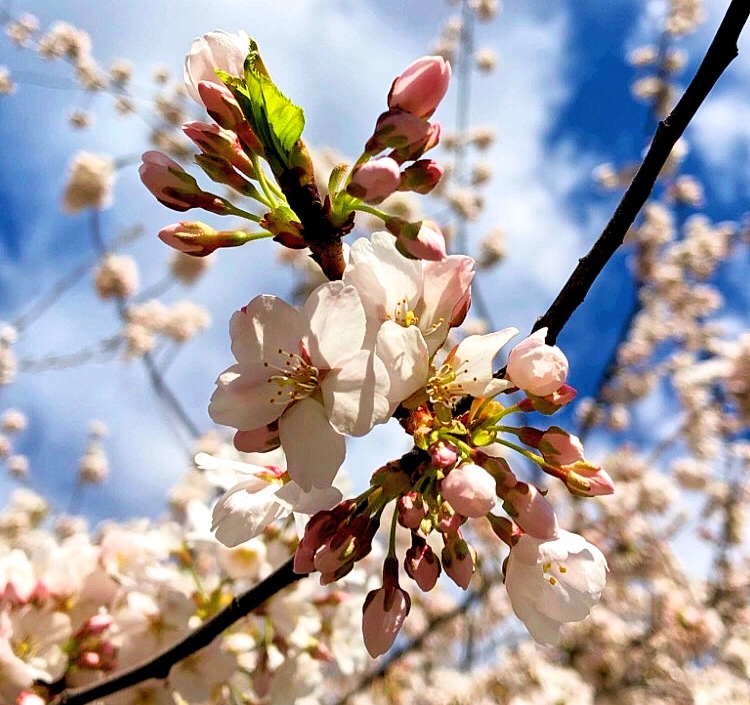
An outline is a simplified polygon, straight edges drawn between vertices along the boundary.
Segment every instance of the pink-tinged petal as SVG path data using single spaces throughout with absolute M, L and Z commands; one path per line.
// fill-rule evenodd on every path
M 452 365 L 457 374 L 456 381 L 452 386 L 457 387 L 457 393 L 481 397 L 492 380 L 493 371 L 492 364 L 494 358 L 501 348 L 514 336 L 518 333 L 518 329 L 510 327 L 495 333 L 484 335 L 474 335 L 466 338 L 457 346 Z
M 268 383 L 268 374 L 262 367 L 250 370 L 239 365 L 234 365 L 221 374 L 217 381 L 217 387 L 210 400 L 208 411 L 209 415 L 216 423 L 240 429 L 255 429 L 268 424 L 277 419 L 284 412 L 285 404 L 276 399 L 277 386 Z
M 422 273 L 422 265 L 421 261 L 405 259 L 396 249 L 395 240 L 388 233 L 375 232 L 369 242 L 365 237 L 359 239 L 351 246 L 349 264 L 344 275 L 344 282 L 357 288 L 368 317 L 381 322 L 396 315 L 400 304 L 404 301 L 407 310 L 415 306 L 421 289 Z
M 392 408 L 425 385 L 429 369 L 429 350 L 421 331 L 415 326 L 404 327 L 391 321 L 386 321 L 381 327 L 377 337 L 376 354 L 382 361 L 389 373 L 390 385 L 388 392 L 388 399 Z
M 264 361 L 284 367 L 285 353 L 297 353 L 300 341 L 307 330 L 303 317 L 296 309 L 277 297 L 268 295 L 262 295 L 255 298 L 243 309 L 234 313 L 230 320 L 230 334 L 232 342 L 232 351 L 237 361 L 248 367 L 262 367 Z
M 256 429 L 246 430 L 239 430 L 235 433 L 233 442 L 236 449 L 242 452 L 251 453 L 261 453 L 270 451 L 279 447 L 280 443 L 277 423 L 273 423 Z
M 556 346 L 550 346 L 545 343 L 548 328 L 542 328 L 526 338 L 513 348 L 509 354 L 507 368 L 507 376 L 520 388 L 529 393 L 542 397 L 552 394 L 560 388 L 566 380 L 569 367 L 567 359 L 563 352 Z
M 458 325 L 462 322 L 471 299 L 471 285 L 474 275 L 474 260 L 467 256 L 453 255 L 439 261 L 424 261 L 424 282 L 422 296 L 422 305 L 417 311 L 420 321 L 420 326 L 425 332 L 425 337 L 432 355 L 442 344 L 448 335 L 449 327 Z M 435 325 L 434 332 L 428 333 L 428 329 Z
M 275 495 L 281 485 L 264 483 L 265 487 L 258 491 L 254 490 L 255 484 L 250 480 L 237 485 L 219 498 L 213 510 L 213 520 L 211 529 L 222 544 L 231 548 L 258 536 L 267 526 L 289 511 L 275 501 Z
M 532 638 L 539 644 L 548 645 L 556 645 L 560 643 L 562 623 L 545 616 L 534 606 L 524 599 L 524 588 L 517 581 L 509 586 L 506 582 L 506 586 L 513 610 L 517 617 L 523 622 Z
M 452 469 L 442 481 L 440 485 L 443 498 L 460 514 L 467 517 L 479 517 L 484 516 L 492 510 L 496 501 L 496 488 L 494 478 L 485 470 L 477 465 L 468 463 Z
M 266 487 L 273 474 L 268 468 L 239 461 L 215 457 L 206 453 L 198 453 L 194 459 L 197 467 L 206 472 L 223 475 L 230 471 L 249 477 L 243 480 L 243 486 L 250 492 L 256 492 Z
M 322 405 L 309 397 L 292 405 L 282 416 L 279 421 L 280 439 L 286 455 L 289 476 L 304 490 L 309 492 L 313 487 L 324 489 L 330 487 L 345 457 L 345 438 L 333 429 Z
M 362 347 L 366 328 L 366 317 L 358 292 L 353 286 L 347 286 L 341 280 L 324 284 L 314 290 L 305 303 L 302 314 L 309 323 L 310 336 L 308 340 L 310 356 L 313 364 L 320 369 L 330 369 L 336 367 L 339 360 L 347 358 Z
M 249 39 L 245 31 L 234 34 L 221 30 L 215 30 L 195 39 L 192 43 L 184 62 L 184 80 L 187 91 L 196 102 L 202 103 L 198 90 L 198 84 L 203 80 L 223 85 L 214 70 L 218 68 L 233 76 L 242 77 L 244 70 L 244 62 L 249 50 Z
M 369 432 L 375 424 L 386 422 L 390 415 L 390 405 L 387 398 L 388 388 L 388 372 L 381 360 L 370 351 L 361 350 L 342 363 L 340 368 L 331 370 L 325 377 L 320 387 L 331 425 L 340 433 L 345 435 L 362 436 Z

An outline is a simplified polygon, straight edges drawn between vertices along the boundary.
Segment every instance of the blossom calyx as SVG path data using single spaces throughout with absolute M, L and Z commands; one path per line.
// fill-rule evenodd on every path
M 448 88 L 451 76 L 451 65 L 441 56 L 426 56 L 418 59 L 411 64 L 394 80 L 388 96 L 388 105 L 390 109 L 397 108 L 421 118 L 427 118 L 432 115 L 443 98 Z

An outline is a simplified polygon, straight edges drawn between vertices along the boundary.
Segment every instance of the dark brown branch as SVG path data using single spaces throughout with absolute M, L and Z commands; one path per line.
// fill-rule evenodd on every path
M 112 694 L 152 678 L 166 679 L 175 664 L 207 646 L 218 636 L 233 624 L 257 608 L 275 594 L 303 577 L 293 572 L 293 560 L 291 559 L 280 568 L 259 584 L 235 599 L 224 609 L 192 632 L 182 640 L 143 663 L 90 686 L 63 691 L 50 705 L 81 705 Z
M 750 0 L 733 0 L 694 78 L 672 113 L 660 123 L 646 157 L 604 231 L 591 250 L 580 262 L 559 295 L 545 314 L 537 320 L 533 330 L 548 326 L 547 343 L 554 344 L 559 333 L 584 299 L 594 281 L 622 242 L 627 231 L 650 194 L 654 184 L 674 145 L 722 73 L 737 55 L 737 40 L 750 14 Z M 91 686 L 64 691 L 51 705 L 81 705 L 117 692 L 151 678 L 166 678 L 174 664 L 206 646 L 233 623 L 250 613 L 273 595 L 302 577 L 294 573 L 292 559 L 261 583 L 243 595 L 180 642 L 140 665 Z M 330 278 L 334 278 L 339 265 L 335 251 L 335 240 L 318 212 L 308 218 L 322 227 L 310 229 L 332 245 Z M 425 631 L 412 642 L 392 653 L 392 657 L 368 677 L 367 684 L 381 676 L 393 662 L 422 643 L 427 635 Z M 304 211 L 303 201 L 314 204 L 316 200 L 313 193 L 311 198 L 290 199 L 290 205 Z M 471 596 L 460 606 L 445 616 L 445 622 L 458 615 Z M 288 196 L 297 190 L 297 186 L 281 184 Z M 432 628 L 440 626 L 433 621 Z
M 649 196 L 657 178 L 675 144 L 718 79 L 738 53 L 737 41 L 750 13 L 750 0 L 733 0 L 696 74 L 678 103 L 668 117 L 660 122 L 645 158 L 603 232 L 587 255 L 580 259 L 578 265 L 547 312 L 536 321 L 533 330 L 548 327 L 547 344 L 554 344 L 561 330 L 584 299 L 597 277 L 622 243 L 627 232 Z

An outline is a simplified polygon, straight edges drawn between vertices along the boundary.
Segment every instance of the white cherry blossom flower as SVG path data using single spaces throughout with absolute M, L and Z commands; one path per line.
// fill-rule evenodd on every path
M 577 534 L 561 530 L 555 538 L 548 540 L 541 540 L 524 533 L 511 549 L 507 565 L 505 584 L 514 612 L 524 623 L 534 640 L 542 644 L 558 644 L 560 637 L 560 629 L 563 623 L 583 620 L 588 616 L 592 607 L 598 602 L 606 583 L 607 562 L 601 551 Z
M 207 471 L 232 472 L 243 479 L 232 486 L 220 497 L 213 509 L 213 520 L 211 529 L 222 544 L 231 548 L 257 537 L 269 524 L 294 512 L 309 514 L 332 507 L 341 500 L 343 494 L 337 489 L 332 487 L 305 492 L 293 481 L 284 483 L 280 470 L 211 456 L 200 452 L 195 458 L 198 468 Z
M 186 88 L 191 97 L 202 106 L 203 103 L 198 92 L 198 84 L 202 81 L 208 81 L 224 86 L 214 71 L 218 68 L 233 76 L 241 77 L 244 73 L 244 62 L 249 52 L 249 37 L 243 30 L 235 34 L 221 30 L 215 30 L 195 39 L 192 43 L 184 62 L 184 79 Z
M 344 275 L 344 282 L 355 286 L 360 294 L 368 322 L 368 340 L 374 341 L 377 336 L 376 354 L 383 360 L 390 375 L 389 399 L 393 408 L 420 387 L 427 373 L 429 359 L 445 342 L 450 328 L 462 322 L 471 303 L 470 287 L 474 274 L 474 262 L 470 257 L 454 255 L 438 261 L 409 260 L 398 252 L 393 237 L 386 232 L 372 234 L 372 240 L 360 239 L 351 246 L 349 264 Z
M 330 487 L 345 455 L 344 435 L 363 436 L 376 424 L 387 420 L 390 411 L 387 398 L 388 374 L 382 362 L 365 349 L 365 314 L 357 289 L 339 281 L 322 284 L 310 296 L 301 311 L 272 296 L 259 296 L 233 315 L 230 324 L 232 347 L 237 363 L 220 375 L 208 411 L 214 421 L 245 431 L 257 430 L 278 419 L 279 439 L 286 453 L 289 475 L 305 491 Z
M 493 378 L 492 362 L 499 350 L 514 336 L 518 333 L 517 329 L 511 327 L 491 334 L 469 336 L 452 349 L 439 369 L 433 368 L 425 388 L 430 400 L 434 403 L 449 406 L 463 396 L 470 395 L 477 397 L 491 396 L 511 386 L 509 382 Z

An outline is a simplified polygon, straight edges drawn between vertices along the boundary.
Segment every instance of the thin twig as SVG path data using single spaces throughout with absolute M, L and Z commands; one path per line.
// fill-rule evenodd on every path
M 615 252 L 622 244 L 625 236 L 650 194 L 657 178 L 675 144 L 718 79 L 738 53 L 737 41 L 750 13 L 750 0 L 733 0 L 695 76 L 670 115 L 659 123 L 647 154 L 605 229 L 588 254 L 584 256 L 547 312 L 536 321 L 533 330 L 547 327 L 546 343 L 554 345 L 561 330 L 584 299 L 596 279 Z

